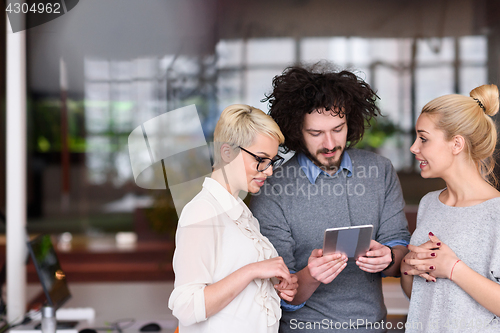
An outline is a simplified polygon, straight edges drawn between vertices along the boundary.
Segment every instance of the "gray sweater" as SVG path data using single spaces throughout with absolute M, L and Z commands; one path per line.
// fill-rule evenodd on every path
M 322 248 L 324 231 L 328 228 L 370 224 L 374 226 L 372 238 L 381 243 L 385 243 L 392 240 L 404 240 L 409 241 L 410 237 L 404 212 L 404 203 L 398 177 L 389 160 L 374 153 L 350 148 L 348 152 L 353 164 L 352 177 L 347 177 L 347 170 L 342 170 L 336 177 L 329 177 L 323 174 L 318 177 L 315 184 L 311 184 L 299 164 L 295 156 L 281 168 L 277 170 L 264 187 L 252 199 L 250 208 L 259 221 L 262 234 L 268 237 L 284 260 L 290 270 L 299 271 L 307 266 L 308 259 L 313 249 Z M 280 332 L 295 332 L 299 331 L 324 332 L 346 331 L 355 327 L 366 332 L 384 332 L 379 322 L 386 319 L 386 309 L 383 299 L 380 273 L 375 274 L 364 272 L 353 262 L 349 261 L 347 267 L 330 284 L 321 284 L 309 299 L 304 307 L 294 312 L 283 312 L 280 328 Z
M 451 248 L 460 259 L 472 269 L 478 273 L 498 283 L 500 282 L 500 198 L 495 198 L 470 207 L 452 207 L 444 204 L 438 199 L 442 190 L 429 193 L 423 197 L 419 206 L 417 221 L 417 227 L 411 238 L 411 244 L 419 245 L 428 241 L 428 233 L 432 232 L 442 241 Z M 407 332 L 443 333 L 448 332 L 500 332 L 500 319 L 483 307 L 453 282 L 447 279 L 437 279 L 437 283 L 426 283 L 423 278 L 415 275 L 413 283 L 410 306 L 407 322 Z

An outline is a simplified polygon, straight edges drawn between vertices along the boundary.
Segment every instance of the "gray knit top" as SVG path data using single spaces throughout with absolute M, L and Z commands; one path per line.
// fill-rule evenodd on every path
M 443 242 L 450 247 L 463 262 L 476 272 L 496 282 L 500 282 L 500 198 L 495 198 L 470 207 L 454 207 L 443 204 L 439 199 L 440 190 L 428 194 L 422 198 L 419 206 L 416 229 L 412 236 L 410 244 L 419 245 L 428 241 L 428 233 L 432 232 Z M 415 275 L 413 283 L 410 306 L 406 328 L 406 332 L 424 332 L 428 333 L 437 332 L 500 332 L 500 319 L 482 306 L 453 282 L 447 279 L 437 279 L 437 283 L 426 283 L 424 278 Z

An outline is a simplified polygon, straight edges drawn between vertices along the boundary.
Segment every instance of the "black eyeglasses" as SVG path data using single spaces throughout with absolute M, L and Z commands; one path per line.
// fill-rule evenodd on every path
M 281 156 L 277 155 L 272 159 L 258 156 L 240 146 L 237 146 L 241 149 L 255 158 L 258 163 L 257 167 L 257 171 L 262 172 L 269 168 L 271 165 L 274 168 L 278 167 L 282 164 L 284 160 Z

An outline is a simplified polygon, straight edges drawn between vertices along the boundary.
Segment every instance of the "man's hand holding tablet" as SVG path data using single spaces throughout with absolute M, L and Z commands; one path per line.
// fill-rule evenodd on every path
M 393 258 L 391 248 L 381 244 L 371 239 L 373 227 L 372 225 L 363 225 L 361 226 L 356 226 L 340 228 L 334 228 L 325 230 L 323 253 L 344 253 L 350 260 L 354 260 L 361 270 L 371 273 L 375 273 L 380 272 L 388 268 L 392 262 Z
M 391 248 L 385 245 L 379 243 L 373 240 L 371 240 L 369 249 L 365 256 L 361 256 L 356 260 L 356 264 L 364 271 L 371 273 L 375 273 L 380 272 L 388 268 L 391 264 L 393 260 L 393 256 Z
M 316 249 L 312 251 L 311 255 L 308 260 L 308 266 L 310 274 L 315 280 L 322 283 L 327 284 L 333 281 L 344 268 L 346 267 L 348 258 L 344 254 L 336 253 L 324 254 L 322 249 Z
M 302 271 L 298 273 L 304 281 L 312 278 L 311 283 L 304 283 L 309 287 L 302 291 L 307 297 L 302 296 L 297 300 L 297 304 L 308 298 L 314 291 L 320 283 L 327 284 L 333 281 L 343 270 L 347 265 L 349 259 L 356 260 L 356 264 L 363 270 L 372 273 L 379 272 L 387 268 L 392 260 L 391 252 L 390 248 L 371 239 L 373 225 L 365 225 L 352 227 L 328 229 L 325 232 L 324 245 L 323 249 L 317 249 L 313 250 L 308 260 L 307 275 Z

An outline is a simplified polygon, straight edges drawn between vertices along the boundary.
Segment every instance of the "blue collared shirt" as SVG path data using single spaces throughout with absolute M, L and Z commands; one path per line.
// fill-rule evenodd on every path
M 353 168 L 351 159 L 348 153 L 344 151 L 342 159 L 339 168 L 333 176 L 329 174 L 325 171 L 312 162 L 305 154 L 301 153 L 297 156 L 298 162 L 311 184 L 315 184 L 317 177 L 322 173 L 329 177 L 334 177 L 338 175 L 343 169 L 347 170 L 348 174 L 347 176 L 350 177 L 352 176 L 352 170 Z

